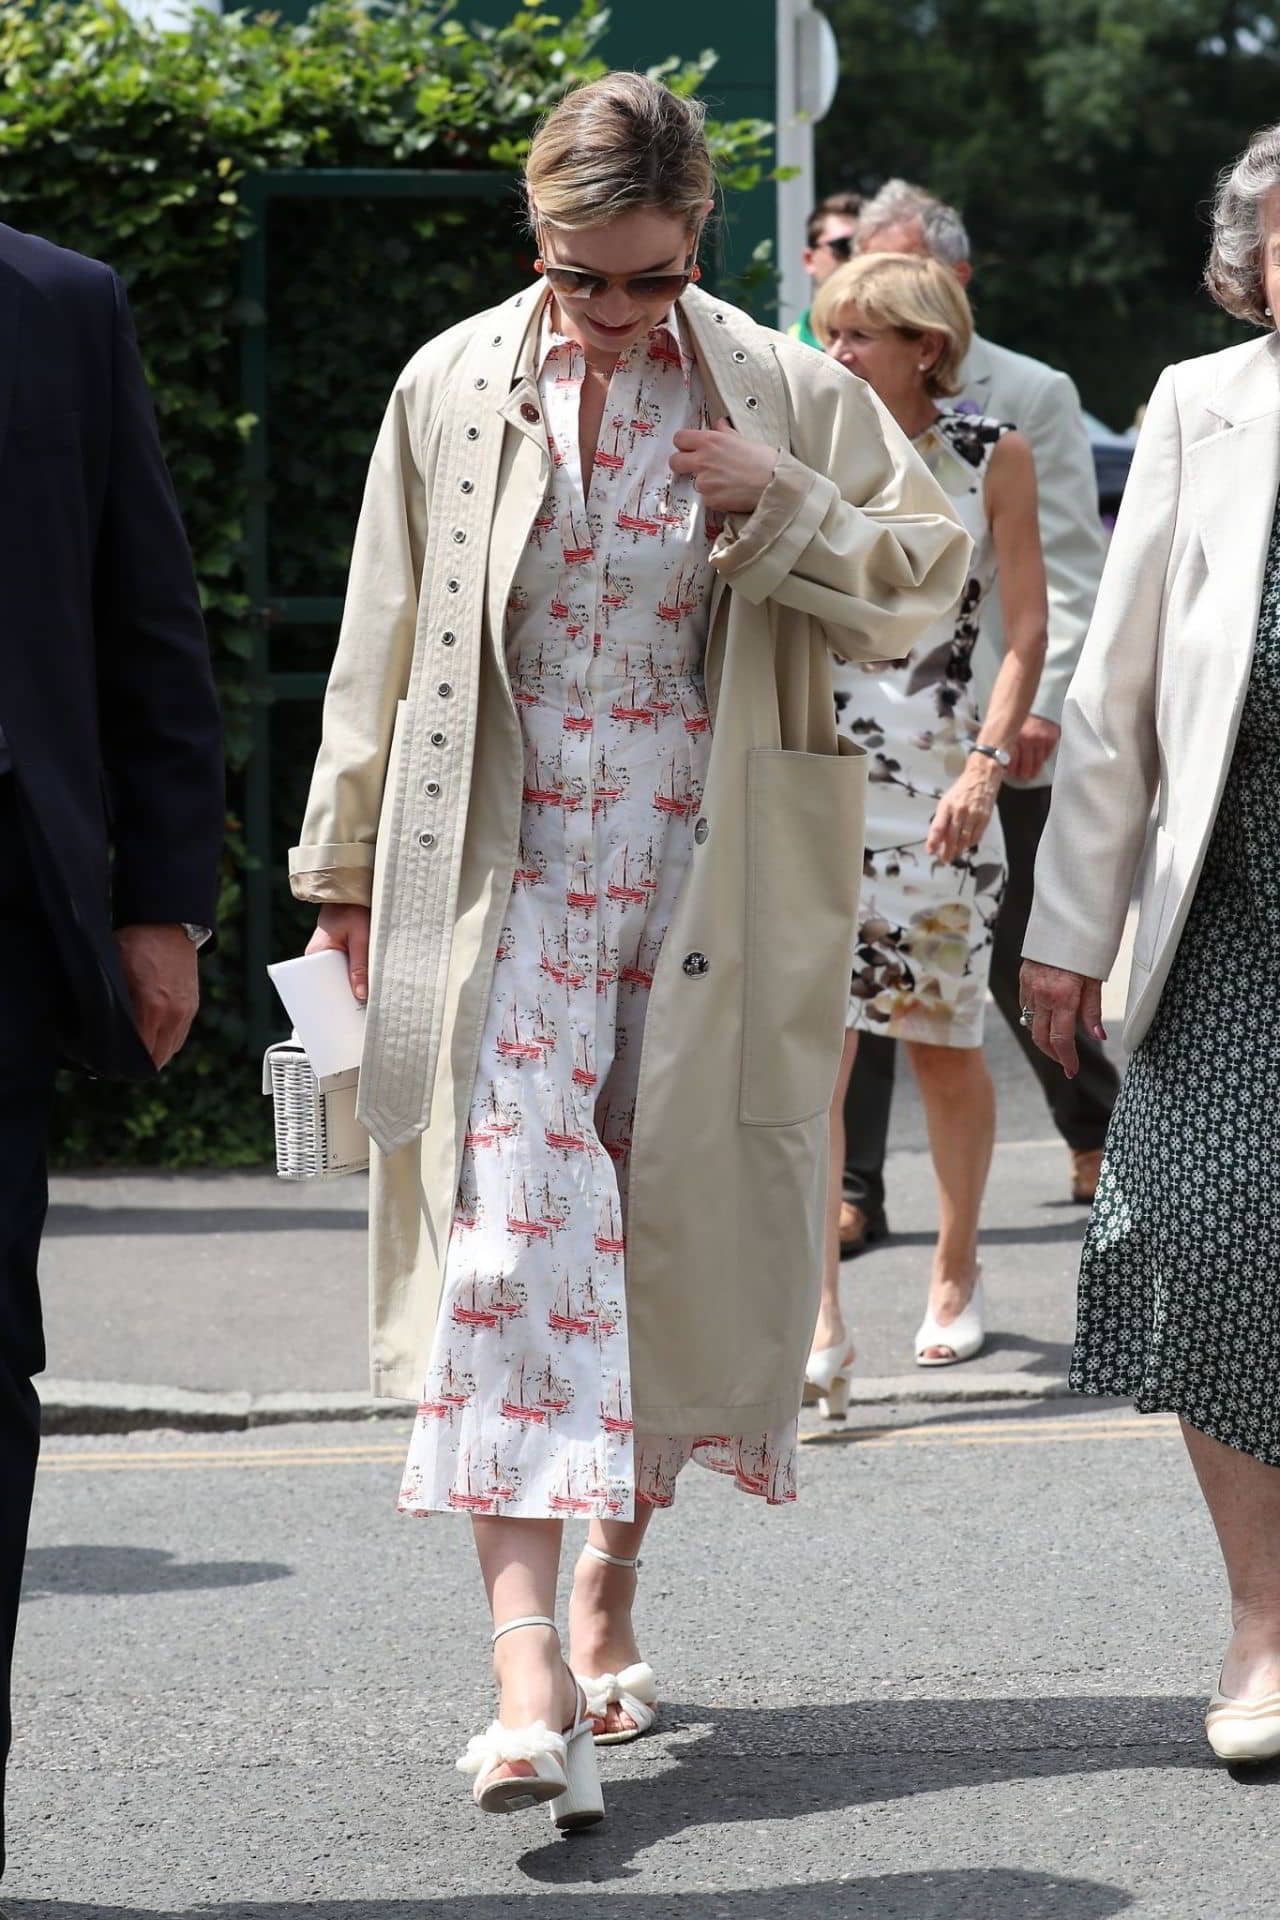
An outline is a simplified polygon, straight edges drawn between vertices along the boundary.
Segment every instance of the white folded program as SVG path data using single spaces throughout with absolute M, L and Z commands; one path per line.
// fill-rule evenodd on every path
M 263 1092 L 273 1099 L 278 1176 L 293 1180 L 328 1179 L 363 1170 L 369 1165 L 369 1138 L 355 1117 L 364 1010 L 350 992 L 345 954 L 332 950 L 271 966 L 267 969 L 294 1025 L 292 1037 L 267 1049 L 263 1064 Z

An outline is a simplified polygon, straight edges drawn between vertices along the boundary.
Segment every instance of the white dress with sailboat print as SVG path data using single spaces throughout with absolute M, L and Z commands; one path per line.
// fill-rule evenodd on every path
M 699 372 L 674 311 L 620 361 L 611 381 L 589 488 L 583 496 L 577 414 L 585 364 L 582 350 L 543 321 L 538 376 L 553 472 L 507 606 L 506 656 L 524 739 L 525 775 L 520 850 L 480 1052 L 439 1315 L 399 1502 L 402 1511 L 632 1519 L 636 1504 L 669 1505 L 677 1473 L 692 1456 L 773 1502 L 794 1498 L 795 1424 L 757 1435 L 671 1436 L 634 1433 L 630 1398 L 626 1298 L 627 1173 L 644 1018 L 658 954 L 690 859 L 710 749 L 710 719 L 702 676 L 716 532 L 689 478 L 674 479 L 668 463 L 677 429 L 709 425 Z

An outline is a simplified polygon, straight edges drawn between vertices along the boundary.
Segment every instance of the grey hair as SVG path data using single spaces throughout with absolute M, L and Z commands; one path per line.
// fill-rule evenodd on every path
M 1212 242 L 1204 277 L 1205 286 L 1216 303 L 1231 315 L 1263 328 L 1272 325 L 1266 307 L 1261 264 L 1263 234 L 1262 203 L 1270 190 L 1280 185 L 1280 124 L 1257 131 L 1240 157 L 1220 174 L 1212 208 Z
M 969 236 L 960 212 L 924 190 L 901 178 L 891 178 L 863 206 L 856 230 L 856 239 L 860 251 L 884 229 L 915 221 L 919 221 L 925 246 L 931 257 L 952 268 L 969 260 L 971 253 Z

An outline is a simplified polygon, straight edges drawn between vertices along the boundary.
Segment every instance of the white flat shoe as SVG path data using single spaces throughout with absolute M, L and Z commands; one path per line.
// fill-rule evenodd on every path
M 1234 1763 L 1261 1763 L 1280 1756 L 1280 1692 L 1273 1692 L 1254 1700 L 1242 1700 L 1225 1696 L 1216 1688 L 1206 1711 L 1206 1733 L 1210 1746 L 1219 1759 Z
M 595 1732 L 593 1736 L 595 1747 L 628 1744 L 652 1730 L 657 1718 L 658 1694 L 656 1675 L 646 1662 L 636 1662 L 618 1671 L 594 1676 L 575 1675 L 584 1696 L 588 1720 L 607 1720 L 609 1707 L 615 1707 L 632 1721 L 632 1726 Z M 582 1550 L 603 1563 L 627 1569 L 638 1569 L 641 1560 L 612 1555 L 587 1540 Z
M 508 1728 L 495 1719 L 483 1734 L 473 1736 L 456 1764 L 458 1771 L 474 1777 L 473 1800 L 483 1812 L 504 1815 L 546 1803 L 554 1826 L 565 1831 L 593 1825 L 605 1816 L 591 1733 L 591 1719 L 583 1693 L 579 1687 L 574 1720 L 564 1732 L 551 1731 L 541 1720 L 520 1728 Z M 527 1616 L 506 1623 L 493 1634 L 494 1643 L 507 1632 L 530 1626 L 555 1628 L 555 1622 L 543 1616 Z M 534 1768 L 531 1776 L 498 1774 L 497 1768 L 512 1762 L 526 1762 Z
M 843 1420 L 847 1414 L 850 1382 L 856 1351 L 851 1342 L 842 1342 L 821 1350 L 811 1350 L 806 1364 L 802 1405 L 817 1404 L 824 1418 Z
M 982 1268 L 979 1262 L 972 1294 L 964 1310 L 949 1324 L 942 1326 L 928 1310 L 915 1336 L 914 1349 L 917 1364 L 924 1367 L 946 1366 L 969 1360 L 978 1354 L 985 1342 L 985 1327 Z M 932 1348 L 947 1348 L 951 1357 L 941 1358 L 929 1354 Z

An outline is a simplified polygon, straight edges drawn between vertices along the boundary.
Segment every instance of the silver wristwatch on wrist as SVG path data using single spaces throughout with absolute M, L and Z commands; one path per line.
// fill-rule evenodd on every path
M 968 752 L 980 754 L 993 760 L 1003 769 L 1007 769 L 1012 763 L 1012 754 L 1008 749 L 983 743 L 971 738 L 967 744 Z
M 211 929 L 195 923 L 182 922 L 181 926 L 186 936 L 197 949 L 203 946 L 211 937 Z

